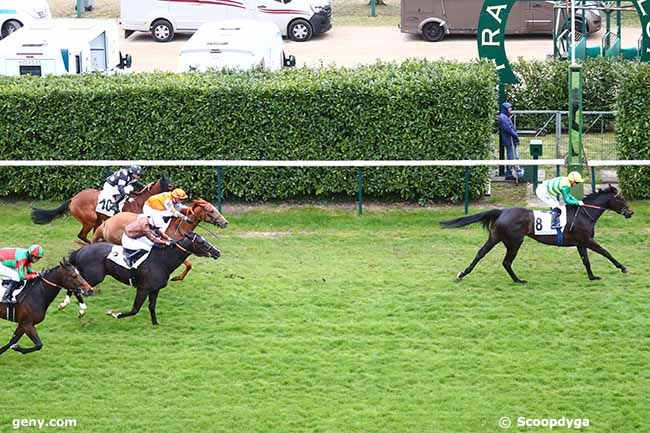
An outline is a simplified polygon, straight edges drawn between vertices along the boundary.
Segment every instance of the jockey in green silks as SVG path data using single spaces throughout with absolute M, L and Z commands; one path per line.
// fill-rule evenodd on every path
M 560 228 L 560 217 L 561 211 L 559 207 L 560 205 L 558 198 L 560 195 L 566 205 L 584 206 L 584 203 L 576 198 L 571 194 L 571 188 L 578 183 L 583 183 L 584 181 L 580 173 L 574 171 L 568 174 L 568 176 L 562 176 L 546 180 L 536 188 L 536 194 L 538 198 L 551 207 L 552 211 L 552 217 L 551 228 L 556 229 Z

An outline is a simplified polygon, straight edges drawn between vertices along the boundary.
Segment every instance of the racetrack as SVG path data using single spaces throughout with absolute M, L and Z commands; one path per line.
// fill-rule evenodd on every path
M 504 250 L 500 245 L 461 283 L 452 282 L 455 274 L 467 265 L 486 238 L 479 226 L 457 230 L 440 230 L 438 221 L 461 215 L 460 208 L 367 211 L 362 218 L 347 210 L 266 208 L 224 213 L 231 225 L 214 242 L 224 253 L 218 261 L 193 258 L 194 268 L 184 283 L 170 283 L 158 299 L 158 327 L 151 326 L 146 307 L 134 318 L 116 320 L 103 315 L 108 308 L 125 311 L 132 303 L 135 290 L 106 279 L 98 296 L 90 297 L 87 317 L 78 321 L 74 304 L 59 313 L 54 304 L 39 331 L 45 345 L 42 351 L 24 356 L 10 351 L 1 356 L 6 407 L 0 413 L 0 432 L 11 431 L 12 419 L 76 418 L 77 428 L 42 431 L 110 432 L 496 432 L 502 416 L 589 418 L 589 432 L 640 432 L 645 430 L 650 386 L 650 333 L 648 248 L 650 244 L 650 202 L 631 202 L 636 213 L 630 221 L 617 214 L 606 214 L 596 227 L 597 239 L 631 271 L 623 275 L 604 259 L 591 253 L 592 267 L 604 280 L 590 283 L 575 249 L 560 249 L 526 241 L 513 267 L 530 284 L 515 286 L 500 265 Z M 44 227 L 31 224 L 27 204 L 0 204 L 0 238 L 4 247 L 41 241 L 46 249 L 45 265 L 52 266 L 72 248 L 78 224 L 71 218 Z M 0 326 L 2 344 L 9 339 L 14 326 L 3 321 Z

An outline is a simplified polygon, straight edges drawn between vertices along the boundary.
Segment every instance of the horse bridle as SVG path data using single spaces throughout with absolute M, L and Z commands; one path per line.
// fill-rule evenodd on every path
M 181 246 L 180 246 L 177 242 L 173 244 L 182 251 L 186 253 L 191 254 L 187 249 Z M 196 238 L 198 235 L 195 233 L 192 239 L 192 246 L 194 245 Z
M 41 274 L 38 276 L 47 284 L 51 286 L 59 289 L 63 289 L 63 287 L 52 282 L 47 279 Z
M 571 225 L 568 231 L 572 231 L 574 224 L 579 212 L 582 210 L 592 222 L 596 221 L 589 213 L 586 208 L 590 208 L 595 209 L 602 210 L 606 211 L 611 209 L 605 207 L 594 205 L 588 204 L 584 204 L 578 207 L 578 209 L 575 214 Z M 622 197 L 622 192 L 618 190 L 614 197 L 618 198 Z M 620 215 L 622 213 L 617 211 Z

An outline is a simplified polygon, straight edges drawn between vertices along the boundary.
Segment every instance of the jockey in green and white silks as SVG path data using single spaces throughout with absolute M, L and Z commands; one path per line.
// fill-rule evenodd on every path
M 568 176 L 562 176 L 546 180 L 536 188 L 536 194 L 538 198 L 551 207 L 552 211 L 552 223 L 551 228 L 558 229 L 560 225 L 559 219 L 561 212 L 559 207 L 560 203 L 558 199 L 561 196 L 566 205 L 584 206 L 584 203 L 576 198 L 571 194 L 571 187 L 578 183 L 582 183 L 583 179 L 580 173 L 574 171 L 568 174 Z

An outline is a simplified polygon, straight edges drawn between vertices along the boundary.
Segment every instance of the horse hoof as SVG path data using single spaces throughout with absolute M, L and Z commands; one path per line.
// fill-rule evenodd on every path
M 463 272 L 459 272 L 456 277 L 456 281 L 460 281 L 462 280 L 464 276 Z
M 181 278 L 178 276 L 174 277 L 170 280 L 173 281 L 181 281 Z
M 594 275 L 588 278 L 592 281 L 597 280 L 601 280 L 602 278 L 598 276 L 596 276 Z
M 19 351 L 20 350 L 20 346 L 18 344 L 14 344 L 10 346 L 10 349 L 15 351 Z
M 120 318 L 118 317 L 120 313 L 118 312 L 113 312 L 115 311 L 108 309 L 110 310 L 107 310 L 106 314 L 111 317 L 116 318 Z
M 61 303 L 58 306 L 58 310 L 60 311 L 66 308 L 67 306 L 67 304 Z
M 520 280 L 516 281 L 517 284 L 521 284 L 522 285 L 527 284 L 527 280 Z
M 624 266 L 621 270 L 621 272 L 625 274 L 629 273 L 629 270 L 625 267 Z
M 85 315 L 86 311 L 87 310 L 79 310 L 78 314 L 78 318 L 80 319 Z

